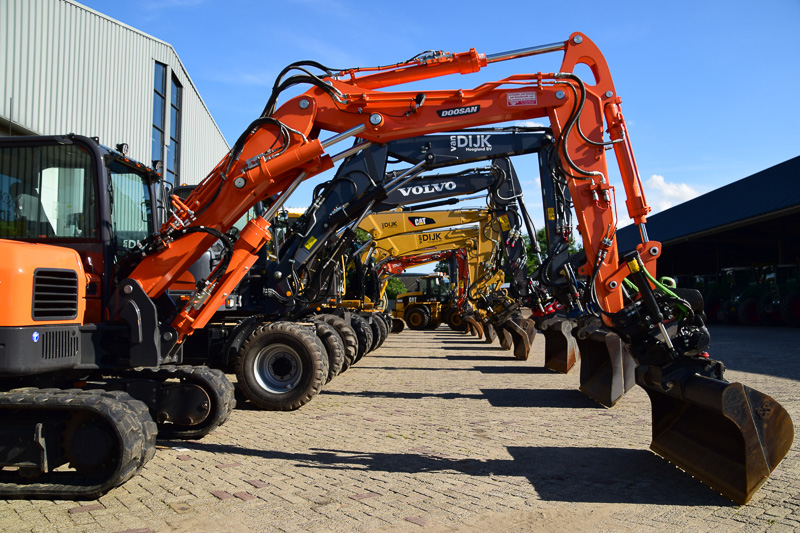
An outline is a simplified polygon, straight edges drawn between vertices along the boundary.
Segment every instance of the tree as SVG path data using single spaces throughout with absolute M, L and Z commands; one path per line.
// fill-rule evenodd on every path
M 397 295 L 408 291 L 405 286 L 398 278 L 390 278 L 387 285 L 385 292 L 388 299 L 396 299 Z

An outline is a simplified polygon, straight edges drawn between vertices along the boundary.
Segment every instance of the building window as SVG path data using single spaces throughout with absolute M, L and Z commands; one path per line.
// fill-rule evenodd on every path
M 170 102 L 171 100 L 170 113 L 170 143 L 167 149 L 167 163 L 166 168 L 168 181 L 175 185 L 179 184 L 180 164 L 181 119 L 182 99 L 182 87 L 176 78 L 173 76 L 171 81 Z
M 166 65 L 156 62 L 155 61 L 154 83 L 153 111 L 152 152 L 151 157 L 153 161 L 164 161 L 163 153 L 163 149 L 165 138 L 165 118 L 166 96 Z

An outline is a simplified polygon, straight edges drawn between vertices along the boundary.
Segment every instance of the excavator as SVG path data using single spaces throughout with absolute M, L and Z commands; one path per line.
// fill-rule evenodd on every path
M 166 410 L 185 411 L 174 425 L 192 427 L 213 419 L 222 386 L 179 386 L 157 379 L 181 362 L 183 342 L 196 330 L 203 328 L 257 259 L 258 252 L 270 238 L 268 222 L 300 183 L 333 167 L 338 160 L 362 158 L 369 176 L 383 176 L 385 157 L 373 158 L 385 143 L 402 138 L 512 121 L 549 118 L 561 166 L 565 173 L 587 259 L 577 273 L 586 277 L 585 306 L 599 319 L 599 333 L 614 332 L 629 349 L 636 364 L 635 379 L 652 400 L 653 450 L 737 503 L 746 503 L 790 450 L 794 427 L 784 408 L 767 394 L 724 379 L 724 365 L 708 356 L 709 335 L 702 318 L 703 303 L 697 291 L 670 289 L 656 280 L 656 265 L 662 246 L 646 233 L 647 206 L 617 93 L 605 58 L 589 37 L 575 32 L 567 40 L 498 54 L 426 52 L 406 61 L 382 67 L 331 69 L 312 61 L 295 62 L 280 72 L 264 110 L 239 137 L 229 152 L 184 202 L 173 198 L 173 213 L 156 233 L 134 243 L 116 262 L 88 248 L 110 249 L 116 228 L 107 215 L 145 185 L 99 189 L 96 174 L 106 160 L 91 140 L 68 136 L 51 139 L 52 162 L 67 165 L 74 180 L 56 190 L 40 186 L 50 174 L 42 165 L 42 139 L 1 140 L 3 175 L 21 182 L 35 176 L 24 193 L 45 202 L 50 194 L 94 191 L 95 196 L 81 203 L 81 212 L 47 228 L 43 220 L 60 217 L 62 210 L 35 209 L 0 242 L 6 266 L 0 280 L 6 305 L 0 327 L 5 356 L 0 361 L 2 420 L 2 497 L 91 497 L 131 477 L 151 456 L 152 414 L 127 398 L 139 391 L 141 401 L 160 400 Z M 514 75 L 469 89 L 389 90 L 385 88 L 452 74 L 470 75 L 499 61 L 563 52 L 558 72 Z M 280 320 L 258 324 L 241 345 L 246 354 L 237 365 L 238 376 L 255 382 L 272 355 L 275 332 L 316 344 L 312 327 Z M 172 283 L 217 241 L 223 242 L 223 260 L 180 307 L 164 296 Z M 615 190 L 609 179 L 607 148 L 615 157 L 626 196 L 625 207 L 640 233 L 642 243 L 620 255 L 616 246 Z M 281 298 L 291 298 L 298 280 L 292 270 L 269 269 L 267 290 L 287 279 Z M 234 243 L 225 233 L 257 201 L 268 202 L 267 212 L 247 222 Z M 382 185 L 388 192 L 408 185 L 414 171 Z M 300 84 L 308 89 L 277 106 L 284 92 Z M 573 73 L 577 65 L 587 65 L 591 74 L 588 84 Z M 334 154 L 336 144 L 355 137 L 355 144 Z M 77 223 L 99 216 L 94 231 Z M 622 289 L 627 278 L 639 289 L 635 295 Z M 300 245 L 311 253 L 318 243 L 305 238 Z M 139 444 L 129 446 L 123 434 L 136 433 Z M 348 212 L 352 187 L 338 209 Z M 14 205 L 30 207 L 33 202 L 19 196 Z M 70 237 L 54 229 L 76 227 Z M 88 401 L 71 401 L 73 394 Z
M 502 209 L 480 209 L 444 211 L 394 211 L 375 213 L 365 218 L 360 227 L 369 231 L 375 239 L 375 243 L 382 252 L 378 255 L 381 262 L 388 256 L 406 255 L 411 252 L 410 248 L 403 249 L 402 253 L 397 252 L 399 245 L 383 245 L 382 242 L 407 236 L 413 244 L 415 237 L 420 248 L 434 241 L 436 231 L 429 237 L 426 232 L 413 232 L 421 228 L 432 229 L 469 224 L 478 224 L 478 234 L 475 246 L 470 252 L 468 267 L 471 283 L 468 292 L 470 302 L 483 320 L 483 326 L 469 315 L 464 317 L 478 335 L 482 335 L 484 329 L 493 328 L 501 334 L 501 340 L 513 343 L 515 357 L 521 360 L 528 358 L 535 331 L 532 321 L 523 318 L 519 310 L 520 302 L 496 289 L 502 284 L 507 272 L 513 280 L 525 275 L 525 251 L 520 235 L 521 216 L 514 208 Z M 404 319 L 411 329 L 423 329 L 437 325 L 444 320 L 444 309 L 441 302 L 435 298 L 427 304 L 417 301 L 408 309 L 400 297 L 394 317 Z M 435 286 L 439 278 L 433 278 L 428 282 Z M 415 298 L 414 293 L 410 293 L 406 298 Z M 501 342 L 504 348 L 511 347 Z M 425 293 L 436 292 L 427 289 Z

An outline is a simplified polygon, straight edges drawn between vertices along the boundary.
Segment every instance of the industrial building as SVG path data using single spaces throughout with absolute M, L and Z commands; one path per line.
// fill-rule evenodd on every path
M 732 183 L 649 217 L 646 227 L 649 237 L 662 243 L 663 249 L 659 264 L 659 275 L 695 275 L 712 274 L 730 267 L 746 267 L 800 263 L 800 156 L 794 158 Z M 617 232 L 619 247 L 623 251 L 632 249 L 641 241 L 637 227 L 629 226 Z
M 0 69 L 5 74 L 0 82 L 0 135 L 61 134 L 74 133 L 98 138 L 101 144 L 111 147 L 127 142 L 130 157 L 145 163 L 162 162 L 164 177 L 173 183 L 196 184 L 223 158 L 229 147 L 175 50 L 171 45 L 71 0 L 3 0 L 0 5 Z

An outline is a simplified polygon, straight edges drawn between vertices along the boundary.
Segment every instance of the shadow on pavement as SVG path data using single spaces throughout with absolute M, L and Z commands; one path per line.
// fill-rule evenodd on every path
M 423 447 L 404 453 L 365 452 L 331 449 L 312 449 L 306 452 L 286 452 L 250 449 L 233 446 L 190 441 L 181 443 L 183 447 L 207 452 L 232 454 L 278 461 L 288 461 L 299 467 L 323 470 L 363 470 L 372 472 L 431 473 L 463 473 L 472 476 L 497 476 L 526 477 L 532 486 L 531 490 L 543 500 L 552 501 L 599 503 L 624 503 L 685 506 L 716 506 L 729 507 L 734 505 L 723 497 L 647 450 L 573 447 L 508 447 L 512 459 L 491 459 L 453 458 L 440 455 Z
M 602 406 L 594 401 L 578 390 L 574 389 L 480 389 L 492 406 L 496 407 L 557 408 L 578 408 L 582 409 L 593 408 L 605 410 Z
M 499 366 L 495 367 L 491 366 L 476 366 L 468 370 L 480 371 L 485 374 L 542 374 L 555 375 L 556 373 L 544 367 L 526 366 L 519 365 L 521 366 Z

